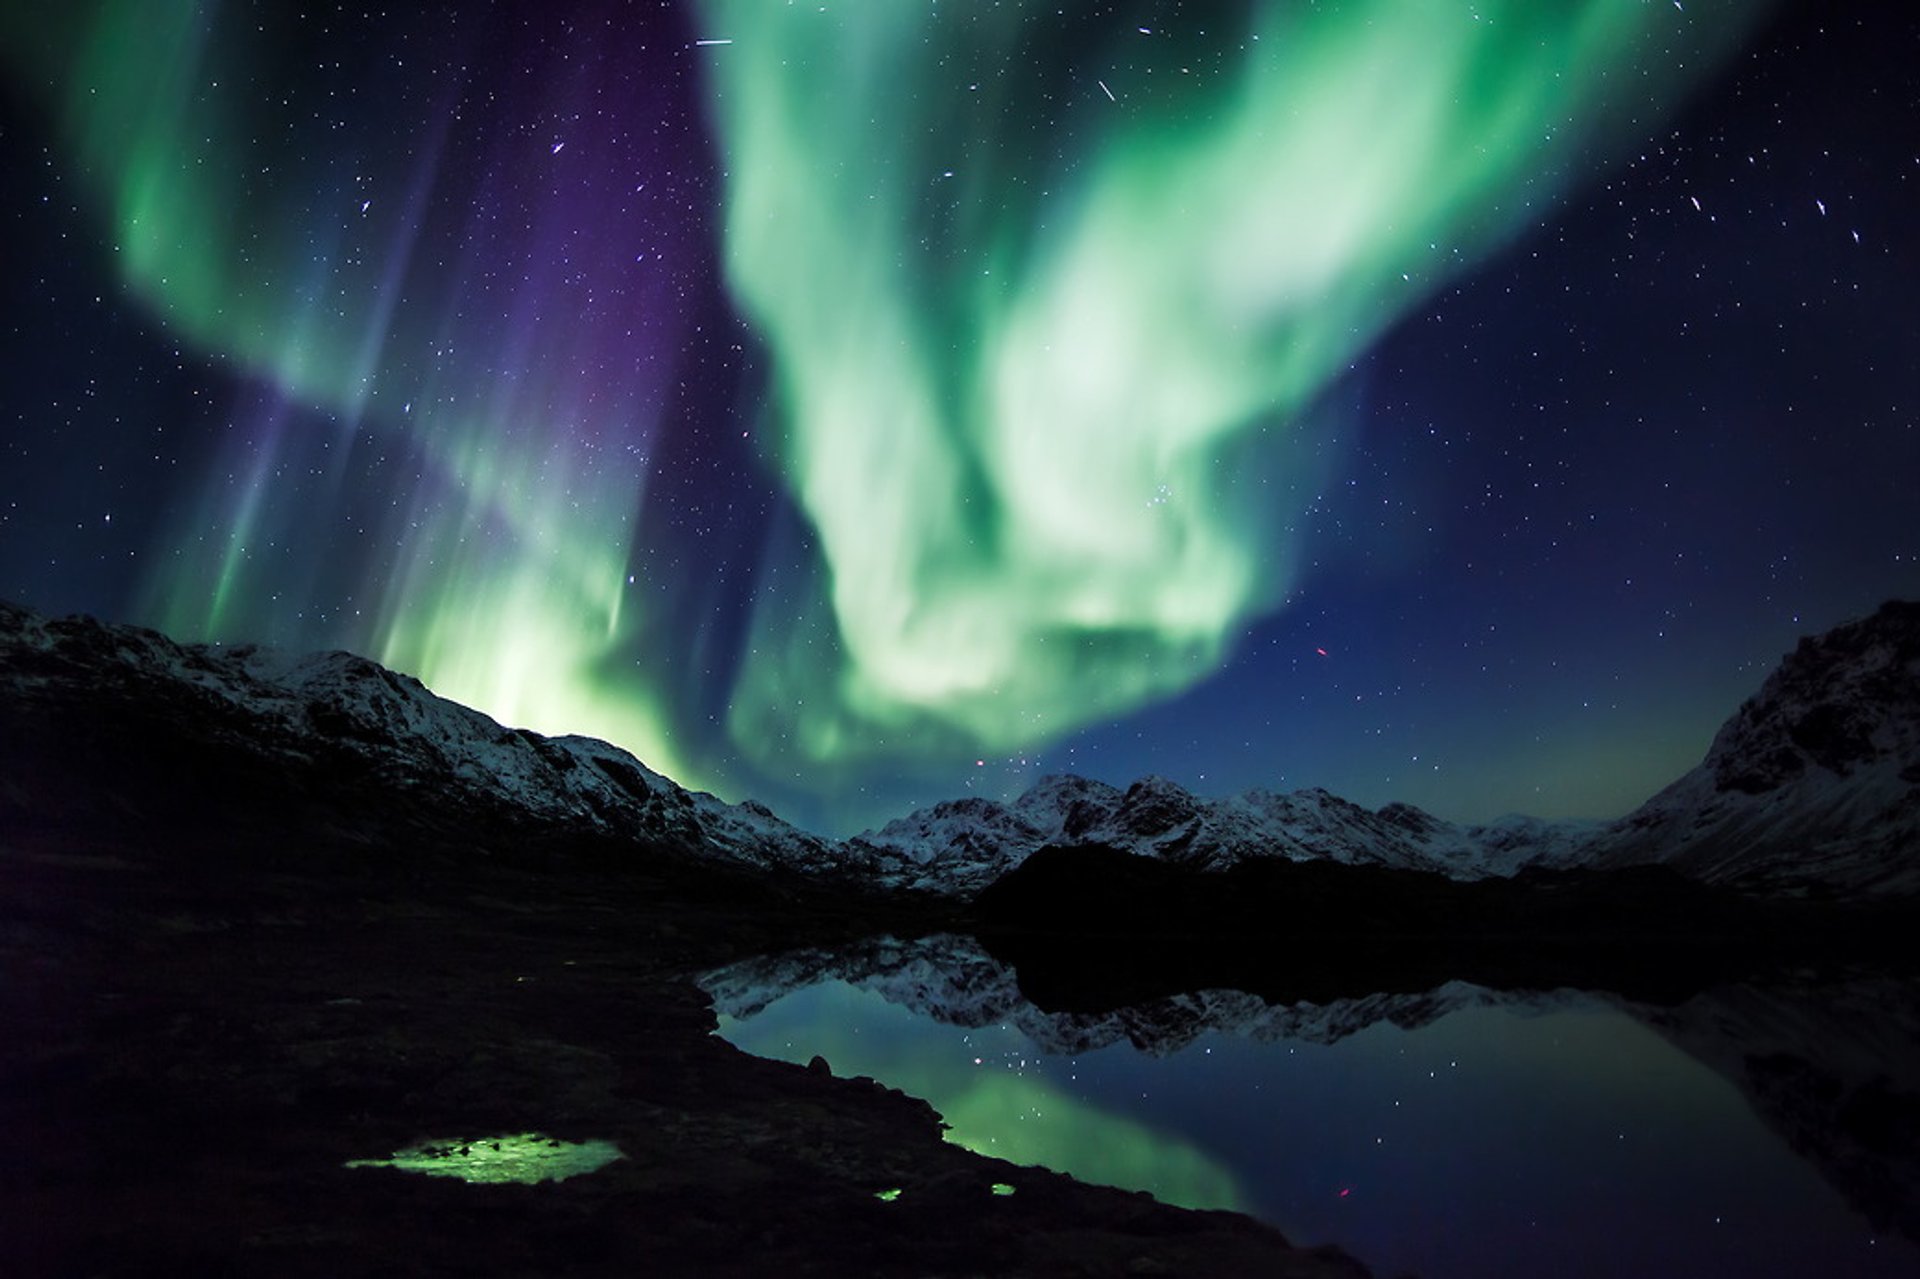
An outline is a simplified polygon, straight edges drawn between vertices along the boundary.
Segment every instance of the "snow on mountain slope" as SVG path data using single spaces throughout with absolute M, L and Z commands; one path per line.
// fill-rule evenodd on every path
M 345 652 L 297 654 L 264 647 L 179 644 L 154 631 L 75 618 L 51 620 L 9 605 L 0 611 L 0 679 L 15 700 L 61 698 L 96 707 L 113 698 L 149 703 L 199 732 L 226 736 L 257 757 L 296 765 L 345 752 L 388 792 L 457 796 L 503 825 L 599 833 L 752 867 L 854 877 L 877 888 L 910 888 L 952 895 L 972 894 L 1049 842 L 1099 842 L 1198 867 L 1223 867 L 1250 857 L 1279 856 L 1438 870 L 1469 877 L 1509 871 L 1560 828 L 1512 827 L 1501 846 L 1482 848 L 1473 834 L 1401 804 L 1373 812 L 1318 789 L 1282 795 L 1261 791 L 1217 801 L 1197 798 L 1165 778 L 1147 777 L 1124 789 L 1066 775 L 1046 778 L 1010 806 L 978 797 L 941 803 L 850 841 L 829 841 L 796 829 L 756 802 L 733 805 L 680 787 L 619 748 L 597 740 L 506 728 L 479 712 L 437 696 L 415 679 Z
M 1814 882 L 1854 892 L 1920 893 L 1920 603 L 1890 602 L 1873 615 L 1803 641 L 1720 730 L 1703 762 L 1634 812 L 1597 834 L 1586 854 L 1599 867 L 1661 861 L 1709 882 L 1740 881 L 1760 887 L 1795 888 Z
M 1612 823 L 1545 820 L 1515 815 L 1478 825 L 1458 825 L 1402 803 L 1369 810 L 1316 788 L 1279 795 L 1262 789 L 1220 799 L 1197 798 L 1166 778 L 1146 777 L 1125 790 L 1073 777 L 1048 777 L 1009 806 L 979 797 L 940 805 L 866 833 L 852 842 L 913 862 L 931 880 L 976 892 L 1045 845 L 1095 843 L 1198 868 L 1221 868 L 1252 858 L 1276 856 L 1435 871 L 1462 880 L 1511 875 L 1524 868 L 1615 867 L 1663 861 L 1707 882 L 1739 881 L 1758 888 L 1803 892 L 1812 883 L 1850 893 L 1920 893 L 1920 604 L 1891 602 L 1867 618 L 1802 641 L 1760 691 L 1727 722 L 1703 763 L 1627 817 Z
M 1581 840 L 1596 824 L 1513 817 L 1465 828 L 1403 803 L 1370 810 L 1317 788 L 1281 794 L 1259 789 L 1221 799 L 1198 798 L 1164 777 L 1145 777 L 1125 790 L 1073 776 L 1049 776 L 1009 805 L 978 797 L 937 805 L 858 836 L 851 843 L 891 852 L 966 892 L 977 891 L 1046 845 L 1095 843 L 1202 869 L 1221 869 L 1251 858 L 1280 857 L 1421 870 L 1467 879 L 1510 874 L 1532 862 L 1566 863 L 1575 857 Z
M 1510 876 L 1524 867 L 1562 869 L 1583 864 L 1590 842 L 1607 824 L 1599 820 L 1545 819 L 1519 814 L 1507 814 L 1489 823 L 1465 826 L 1468 845 L 1481 868 L 1488 874 Z
M 849 865 L 835 844 L 797 829 L 756 803 L 729 805 L 709 794 L 686 791 L 616 746 L 581 736 L 552 738 L 503 726 L 481 713 L 433 694 L 417 680 L 345 652 L 297 654 L 249 645 L 229 647 L 177 643 L 149 629 L 102 624 L 87 618 L 46 619 L 14 606 L 0 605 L 0 687 L 15 708 L 41 704 L 73 710 L 139 700 L 193 725 L 193 731 L 232 741 L 254 756 L 297 764 L 344 753 L 360 761 L 366 776 L 395 794 L 420 793 L 471 804 L 476 813 L 495 814 L 508 826 L 603 834 L 704 859 L 807 873 L 843 873 Z M 908 869 L 877 853 L 860 864 L 882 885 Z
M 348 653 L 292 654 L 256 646 L 180 645 L 153 631 L 77 618 L 52 620 L 0 603 L 0 694 L 15 715 L 84 711 L 110 722 L 138 707 L 153 722 L 288 769 L 346 757 L 385 794 L 457 797 L 495 829 L 594 833 L 742 866 L 839 877 L 865 885 L 970 897 L 1048 844 L 1097 844 L 1204 870 L 1270 857 L 1421 870 L 1466 879 L 1511 875 L 1524 868 L 1665 862 L 1702 879 L 1800 891 L 1815 881 L 1845 892 L 1920 892 L 1920 604 L 1890 603 L 1872 617 L 1805 641 L 1721 731 L 1704 763 L 1626 818 L 1608 825 L 1509 816 L 1483 825 L 1458 825 L 1402 803 L 1371 810 L 1319 789 L 1201 799 L 1163 777 L 1145 777 L 1124 789 L 1074 776 L 1047 776 L 1010 805 L 978 796 L 945 802 L 841 842 L 802 832 L 752 800 L 736 806 L 680 787 L 619 748 L 596 740 L 505 728 L 483 714 L 436 696 L 415 680 Z

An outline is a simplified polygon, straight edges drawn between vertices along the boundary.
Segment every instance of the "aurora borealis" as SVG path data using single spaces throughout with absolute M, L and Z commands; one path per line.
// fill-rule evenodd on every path
M 209 638 L 355 648 L 515 725 L 609 737 L 680 780 L 841 828 L 974 787 L 1004 793 L 1043 771 L 1171 775 L 1198 791 L 1319 784 L 1371 804 L 1402 797 L 1448 815 L 1615 813 L 1697 758 L 1713 728 L 1793 638 L 1916 588 L 1916 315 L 1913 18 L 1823 18 L 1816 4 L 1345 0 L 1207 5 L 511 4 L 259 11 L 205 0 L 105 0 L 0 18 L 11 243 L 1 594 Z
M 801 668 L 765 678 L 751 662 L 737 716 L 795 718 L 801 757 L 819 762 L 951 737 L 957 750 L 1016 751 L 1185 687 L 1213 669 L 1249 615 L 1290 588 L 1307 463 L 1285 456 L 1325 386 L 1392 321 L 1468 263 L 1517 216 L 1521 190 L 1551 191 L 1583 134 L 1608 124 L 1596 87 L 1607 73 L 1644 63 L 1658 14 L 1604 1 L 1595 5 L 1491 5 L 1484 21 L 1463 23 L 1444 5 L 1262 6 L 1222 31 L 1112 27 L 1109 40 L 1083 39 L 1043 8 L 854 7 L 836 12 L 711 3 L 708 31 L 754 33 L 715 62 L 720 129 L 731 169 L 724 249 L 734 292 L 773 347 L 788 483 L 819 538 L 834 646 L 785 655 L 782 613 L 761 651 Z M 826 691 L 791 710 L 780 689 Z M 1654 67 L 1656 84 L 1683 84 L 1674 67 Z M 901 85 L 930 86 L 893 110 Z

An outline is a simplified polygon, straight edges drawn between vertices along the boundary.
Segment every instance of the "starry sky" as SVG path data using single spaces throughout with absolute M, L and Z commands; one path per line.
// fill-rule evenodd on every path
M 1920 17 L 1901 6 L 1736 0 L 1240 0 L 1236 3 L 529 2 L 263 5 L 214 0 L 79 0 L 1 11 L 0 597 L 159 627 L 180 638 L 352 648 L 515 725 L 608 737 L 675 779 L 839 833 L 963 792 L 1009 797 L 1046 772 L 1170 777 L 1203 794 L 1320 785 L 1368 805 L 1406 799 L 1447 817 L 1619 815 L 1700 758 L 1717 726 L 1794 641 L 1920 586 Z

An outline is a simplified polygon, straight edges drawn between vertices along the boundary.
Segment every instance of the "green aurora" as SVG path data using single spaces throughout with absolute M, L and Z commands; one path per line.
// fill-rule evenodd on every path
M 818 536 L 820 568 L 801 591 L 762 595 L 759 631 L 732 710 L 737 742 L 821 765 L 928 750 L 1012 752 L 1179 691 L 1215 669 L 1250 616 L 1285 600 L 1301 550 L 1295 524 L 1319 491 L 1330 442 L 1313 431 L 1315 401 L 1386 328 L 1550 206 L 1623 132 L 1639 134 L 1759 7 L 1513 1 L 1474 5 L 1386 0 L 1235 6 L 1205 28 L 1187 14 L 1167 27 L 1063 17 L 1053 5 L 766 6 L 709 0 L 714 108 L 728 167 L 725 261 L 734 293 L 774 352 L 781 472 Z
M 641 621 L 629 611 L 635 531 L 646 481 L 645 446 L 666 401 L 665 377 L 645 365 L 628 316 L 593 330 L 564 254 L 582 197 L 566 188 L 555 149 L 511 137 L 471 139 L 484 178 L 468 183 L 443 163 L 457 115 L 452 91 L 381 122 L 405 143 L 377 146 L 346 100 L 369 86 L 319 81 L 269 32 L 206 0 L 102 0 L 55 14 L 9 9 L 0 27 L 8 68 L 47 97 L 74 166 L 110 222 L 114 259 L 128 293 L 178 340 L 270 391 L 264 410 L 239 393 L 208 426 L 243 436 L 182 507 L 147 583 L 141 618 L 184 638 L 309 642 L 331 561 L 353 562 L 355 614 L 330 628 L 329 641 L 364 652 L 510 724 L 614 740 L 691 786 L 709 779 L 669 729 L 658 692 L 675 674 L 649 664 Z M 391 494 L 377 523 L 350 511 L 349 463 L 373 453 Z M 336 423 L 317 497 L 290 478 L 316 450 L 285 435 L 318 413 Z M 626 256 L 628 209 L 595 207 L 601 263 Z M 575 107 L 584 87 L 554 82 L 541 105 L 558 113 Z M 249 110 L 257 83 L 284 81 L 277 114 Z M 642 317 L 672 334 L 678 329 L 663 301 Z M 556 162 L 514 184 L 529 152 Z M 398 55 L 377 64 L 391 80 L 413 74 Z
M 338 459 L 376 449 L 406 460 L 388 511 L 355 535 L 353 608 L 327 634 L 511 723 L 608 737 L 686 783 L 738 790 L 739 767 L 828 787 L 864 771 L 1031 748 L 1185 689 L 1219 667 L 1248 621 L 1286 601 L 1303 551 L 1299 527 L 1338 454 L 1322 395 L 1395 322 L 1543 213 L 1627 139 L 1642 137 L 1766 7 L 1723 0 L 1679 6 L 1611 0 L 1357 0 L 1220 6 L 1217 19 L 1063 15 L 1055 5 L 702 3 L 700 59 L 724 178 L 724 270 L 734 301 L 767 346 L 772 376 L 758 426 L 806 533 L 770 542 L 727 702 L 728 744 L 691 720 L 660 594 L 635 576 L 652 438 L 671 378 L 638 354 L 679 340 L 666 303 L 644 305 L 653 335 L 637 345 L 576 295 L 586 269 L 552 249 L 606 243 L 604 269 L 631 261 L 632 211 L 562 166 L 584 162 L 546 138 L 466 138 L 451 99 L 411 98 L 382 143 L 338 121 L 261 117 L 237 85 L 275 76 L 288 54 L 225 5 L 187 0 L 102 0 L 55 15 L 10 8 L 0 25 L 8 72 L 42 103 L 102 219 L 127 293 L 189 350 L 229 365 L 288 405 L 338 422 Z M 256 412 L 234 452 L 171 517 L 171 546 L 152 557 L 143 618 L 188 638 L 271 638 L 296 632 L 338 570 L 346 467 L 289 489 L 284 412 Z M 477 209 L 477 192 L 519 180 L 526 197 L 512 236 Z M 589 86 L 555 72 L 545 105 L 577 116 Z M 442 158 L 454 146 L 480 152 L 478 186 L 463 187 Z

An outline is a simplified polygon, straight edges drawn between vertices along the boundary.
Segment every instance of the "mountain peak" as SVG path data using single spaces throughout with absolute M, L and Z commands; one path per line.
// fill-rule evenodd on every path
M 0 797 L 0 813 L 17 829 L 56 838 L 79 823 L 113 820 L 163 839 L 171 822 L 191 833 L 218 828 L 241 832 L 256 824 L 313 830 L 353 846 L 405 835 L 465 854 L 540 857 L 542 848 L 599 846 L 699 863 L 838 875 L 845 867 L 826 842 L 789 826 L 761 806 L 739 807 L 686 791 L 611 743 L 505 727 L 480 712 L 435 695 L 418 680 L 348 652 L 299 653 L 252 645 L 179 644 L 152 630 L 75 617 L 48 619 L 17 605 L 0 605 L 0 742 L 15 789 Z
M 1707 757 L 1718 790 L 1758 795 L 1820 771 L 1843 777 L 1876 759 L 1899 754 L 1909 763 L 1920 762 L 1920 602 L 1890 601 L 1869 617 L 1800 640 L 1754 697 L 1745 702 L 1717 735 Z
M 1662 861 L 1709 881 L 1742 879 L 1760 885 L 1802 885 L 1814 881 L 1853 891 L 1913 891 L 1920 885 L 1920 643 L 1920 603 L 1892 600 L 1867 617 L 1800 640 L 1754 695 L 1722 727 L 1700 765 L 1598 836 L 1592 855 L 1603 866 Z

